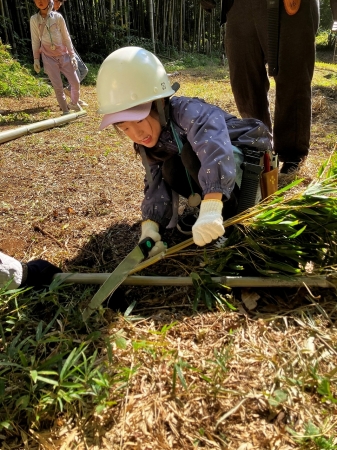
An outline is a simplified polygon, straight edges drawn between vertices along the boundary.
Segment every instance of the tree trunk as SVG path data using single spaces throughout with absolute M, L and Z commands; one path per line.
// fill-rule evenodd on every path
M 150 23 L 151 37 L 153 48 L 153 53 L 156 53 L 155 45 L 154 26 L 154 21 L 153 4 L 153 0 L 149 0 L 149 15 Z
M 10 42 L 9 39 L 7 31 L 7 27 L 4 21 L 4 27 L 5 43 L 8 44 Z M 3 2 L 3 0 L 0 0 L 0 8 L 2 17 L 4 18 L 6 17 L 5 14 Z
M 186 50 L 211 53 L 222 48 L 222 38 L 219 25 L 220 1 L 211 14 L 205 13 L 198 0 L 75 0 L 64 2 L 62 12 L 75 46 L 79 52 L 92 53 L 98 56 L 104 56 L 111 51 L 111 46 L 120 47 L 130 43 L 133 36 L 137 39 L 151 39 L 150 44 L 154 52 L 160 49 L 168 52 L 177 50 L 181 52 Z M 18 50 L 22 50 L 22 40 L 26 41 L 27 49 L 22 54 L 30 50 L 30 43 L 31 39 L 29 25 L 30 16 L 37 11 L 32 0 L 0 0 L 0 38 L 15 50 L 17 42 L 21 42 Z
M 180 5 L 180 18 L 179 39 L 179 51 L 182 52 L 183 50 L 183 22 L 184 24 L 183 16 L 183 12 L 184 0 L 181 0 Z

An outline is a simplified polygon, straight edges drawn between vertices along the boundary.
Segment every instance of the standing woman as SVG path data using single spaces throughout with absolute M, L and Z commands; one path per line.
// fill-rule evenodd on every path
M 41 54 L 45 73 L 48 75 L 54 89 L 58 103 L 64 115 L 69 114 L 69 110 L 81 111 L 81 107 L 78 103 L 80 85 L 78 77 L 76 73 L 77 67 L 77 63 L 71 40 L 64 19 L 61 14 L 53 11 L 53 0 L 34 0 L 36 6 L 40 11 L 31 17 L 30 24 L 34 62 L 34 69 L 38 74 L 41 68 L 40 63 L 40 56 Z M 61 73 L 66 77 L 71 86 L 71 103 L 67 104 L 66 98 L 63 89 Z
M 79 79 L 80 84 L 86 76 L 88 72 L 88 68 L 87 67 L 78 54 L 75 48 L 74 49 L 74 53 L 77 63 L 78 68 L 76 72 Z M 54 11 L 58 12 L 60 8 L 63 4 L 65 0 L 54 0 Z M 65 86 L 64 91 L 65 95 L 71 97 L 71 86 L 69 83 Z M 78 102 L 80 106 L 88 106 L 88 104 L 84 101 L 80 99 L 79 98 Z

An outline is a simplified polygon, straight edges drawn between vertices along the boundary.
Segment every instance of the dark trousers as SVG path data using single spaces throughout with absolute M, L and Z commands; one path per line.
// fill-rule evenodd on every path
M 286 13 L 282 0 L 280 0 L 279 72 L 275 78 L 276 90 L 273 133 L 274 149 L 281 161 L 299 161 L 307 156 L 309 149 L 311 118 L 311 84 L 313 75 L 315 59 L 315 35 L 318 27 L 319 17 L 319 0 L 302 0 L 300 8 L 296 14 L 291 16 Z M 237 107 L 243 118 L 253 117 L 262 120 L 272 131 L 272 122 L 269 107 L 268 92 L 270 86 L 266 67 L 268 48 L 267 15 L 267 0 L 235 0 L 227 16 L 225 44 L 229 67 L 231 84 Z
M 165 182 L 176 192 L 184 198 L 188 198 L 192 193 L 192 188 L 194 193 L 198 193 L 202 198 L 202 190 L 198 178 L 198 174 L 201 166 L 200 161 L 189 143 L 186 143 L 182 149 L 181 155 L 174 155 L 165 161 L 162 167 L 162 172 Z M 223 201 L 225 200 L 223 211 L 222 213 L 224 220 L 228 219 L 236 214 L 238 203 L 237 199 L 239 194 L 239 189 L 236 184 L 231 197 L 228 201 L 223 195 Z M 191 186 L 188 180 L 186 169 L 190 176 Z

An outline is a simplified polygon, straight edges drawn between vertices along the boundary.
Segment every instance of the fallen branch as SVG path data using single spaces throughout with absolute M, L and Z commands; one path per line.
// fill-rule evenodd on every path
M 45 236 L 50 238 L 54 242 L 62 248 L 64 248 L 64 245 L 60 242 L 52 235 L 44 230 L 39 226 L 35 224 L 33 226 L 34 230 L 39 232 Z

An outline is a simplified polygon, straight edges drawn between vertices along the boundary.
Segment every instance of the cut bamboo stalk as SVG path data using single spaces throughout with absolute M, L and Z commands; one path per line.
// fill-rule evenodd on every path
M 175 254 L 193 244 L 194 244 L 193 238 L 190 238 L 168 249 L 164 252 L 158 254 L 150 258 L 146 259 L 139 264 L 131 271 L 130 270 L 130 275 L 140 271 L 156 263 L 160 260 Z M 223 222 L 224 229 L 231 226 L 242 222 L 242 220 L 252 217 L 257 214 L 257 205 L 253 206 L 245 211 L 230 218 Z M 269 208 L 270 206 L 267 201 L 269 197 L 258 204 L 260 207 Z
M 305 285 L 313 287 L 332 288 L 337 288 L 337 280 L 332 277 L 320 276 L 305 276 L 295 277 L 286 279 L 282 278 L 254 277 L 246 277 L 225 276 L 221 277 L 211 277 L 212 282 L 229 287 L 300 287 Z M 191 277 L 132 276 L 128 276 L 123 282 L 124 285 L 165 286 L 192 286 L 193 282 Z M 63 273 L 55 275 L 55 278 L 61 280 L 65 283 L 88 284 L 103 284 L 110 275 L 110 273 Z
M 76 112 L 63 116 L 34 123 L 26 126 L 22 126 L 18 128 L 4 131 L 0 133 L 0 144 L 16 139 L 22 136 L 37 132 L 43 131 L 47 129 L 62 125 L 68 122 L 75 120 L 81 116 L 86 115 L 86 111 L 82 111 Z

